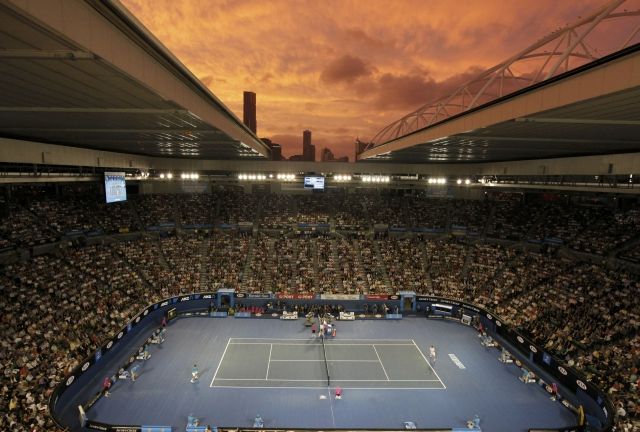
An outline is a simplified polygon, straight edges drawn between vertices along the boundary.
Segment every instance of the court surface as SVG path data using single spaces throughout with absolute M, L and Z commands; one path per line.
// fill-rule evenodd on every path
M 211 382 L 211 387 L 244 388 L 306 388 L 336 386 L 346 389 L 440 389 L 446 388 L 417 345 L 413 340 L 337 339 L 327 337 L 323 345 L 320 338 L 302 339 L 268 339 L 230 338 Z
M 504 364 L 498 361 L 499 351 L 482 347 L 474 329 L 454 322 L 411 318 L 395 321 L 364 321 L 338 322 L 338 336 L 326 340 L 327 364 L 332 381 L 328 387 L 322 346 L 302 320 L 215 318 L 183 318 L 170 323 L 164 345 L 150 347 L 152 357 L 142 364 L 140 377 L 135 381 L 119 381 L 111 388 L 111 397 L 100 399 L 88 412 L 89 419 L 114 424 L 172 425 L 175 431 L 184 430 L 188 416 L 193 414 L 206 424 L 228 427 L 251 427 L 256 414 L 260 414 L 267 428 L 351 429 L 355 428 L 402 429 L 404 421 L 412 421 L 420 428 L 464 427 L 466 421 L 477 413 L 482 420 L 482 429 L 493 432 L 525 432 L 530 428 L 560 427 L 574 424 L 576 418 L 559 403 L 551 401 L 545 390 L 536 385 L 526 385 L 519 381 L 520 371 L 514 364 Z M 100 374 L 79 396 L 85 400 L 99 389 L 104 375 Z M 198 367 L 201 379 L 191 384 L 191 370 L 195 363 Z M 77 418 L 77 403 L 70 401 L 68 411 L 70 418 Z M 438 355 L 434 363 L 427 355 L 430 345 L 437 347 Z M 114 367 L 127 358 L 133 347 L 124 351 L 121 359 L 108 363 Z M 341 401 L 333 398 L 336 385 L 344 389 Z

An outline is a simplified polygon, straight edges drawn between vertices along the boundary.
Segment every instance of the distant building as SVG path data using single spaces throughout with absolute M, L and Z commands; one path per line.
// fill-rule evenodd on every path
M 329 148 L 325 148 L 322 150 L 321 157 L 321 161 L 324 162 L 348 162 L 349 160 L 347 156 L 344 156 L 339 158 L 335 158 L 334 154 Z
M 243 123 L 251 130 L 255 133 L 257 133 L 256 107 L 256 93 L 252 92 L 245 91 L 244 94 L 243 117 Z
M 332 151 L 328 148 L 325 147 L 322 151 L 321 154 L 321 161 L 324 162 L 333 161 L 334 159 L 334 155 Z
M 303 160 L 308 161 L 315 161 L 315 147 L 312 143 L 312 139 L 311 134 L 313 133 L 309 130 L 303 130 Z
M 274 143 L 271 148 L 272 150 L 272 160 L 274 161 L 278 161 L 283 160 L 282 156 L 282 152 L 281 145 L 276 143 Z
M 282 152 L 281 145 L 276 143 L 273 143 L 270 139 L 266 138 L 261 138 L 261 139 L 271 150 L 271 160 L 276 161 L 284 160 L 282 158 Z

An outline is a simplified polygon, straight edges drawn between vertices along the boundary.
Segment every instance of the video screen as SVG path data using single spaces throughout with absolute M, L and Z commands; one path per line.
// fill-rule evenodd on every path
M 323 190 L 324 188 L 325 182 L 325 178 L 321 176 L 312 176 L 308 177 L 304 177 L 304 189 Z
M 105 193 L 106 203 L 109 203 L 125 201 L 127 200 L 126 188 L 125 173 L 123 172 L 105 172 Z

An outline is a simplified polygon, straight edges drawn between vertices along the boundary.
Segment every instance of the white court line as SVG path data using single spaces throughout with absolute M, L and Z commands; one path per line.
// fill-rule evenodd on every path
M 341 360 L 335 359 L 337 360 L 328 359 L 327 362 L 329 363 L 339 361 L 355 363 L 378 363 L 378 360 Z M 324 362 L 324 360 L 303 360 L 288 359 L 284 360 L 271 360 L 272 362 L 277 361 L 283 362 L 300 361 L 307 361 Z
M 375 349 L 375 345 L 372 345 L 373 348 L 375 352 L 377 357 L 378 357 L 378 361 L 380 364 L 386 377 L 387 381 L 389 381 L 389 378 L 385 368 L 378 353 L 376 347 Z
M 333 403 L 331 393 L 331 389 L 329 385 L 327 385 L 328 395 L 329 400 L 330 404 L 331 413 L 333 428 L 335 428 L 335 418 L 333 408 Z
M 290 341 L 295 340 L 306 341 L 310 341 L 310 338 L 229 338 L 232 340 L 283 340 Z M 340 338 L 335 340 L 338 341 L 386 341 L 393 342 L 398 341 L 413 342 L 413 339 L 346 339 Z
M 446 389 L 446 385 L 444 383 L 440 378 L 433 367 L 431 365 L 424 354 L 422 352 L 414 341 L 412 340 L 414 345 L 425 361 L 429 366 L 435 375 L 441 383 L 443 385 L 444 389 Z
M 256 387 L 250 386 L 215 386 L 212 388 L 231 389 L 282 389 L 286 390 L 291 389 L 304 389 L 317 391 L 318 389 L 324 387 L 313 387 L 305 386 L 307 387 L 287 386 L 277 386 L 273 387 L 269 386 L 260 386 Z M 427 387 L 417 388 L 419 387 L 412 388 L 404 387 L 400 388 L 382 387 L 340 387 L 344 390 L 412 390 L 445 390 L 441 387 Z
M 440 382 L 440 380 L 433 380 L 427 379 L 423 380 L 409 379 L 384 380 L 370 379 L 347 379 L 343 380 L 333 380 L 336 382 L 388 382 Z M 267 381 L 284 382 L 325 382 L 327 379 L 316 379 L 318 380 L 310 379 L 270 379 Z M 263 379 L 259 378 L 217 378 L 217 381 L 263 381 Z
M 228 349 L 231 338 L 229 338 L 227 343 L 219 362 L 213 377 L 210 387 L 213 387 L 213 384 L 215 380 L 220 367 L 223 360 Z
M 380 343 L 346 344 L 339 344 L 328 342 L 325 346 L 338 347 L 344 347 L 367 346 L 413 346 L 413 343 L 391 344 Z M 288 346 L 321 346 L 314 343 L 303 344 L 301 343 L 280 343 L 258 342 L 234 342 L 230 345 L 265 345 Z
M 265 380 L 268 380 L 269 370 L 270 369 L 271 357 L 272 352 L 273 344 L 270 344 L 270 348 L 268 362 L 267 372 L 266 373 Z
M 439 382 L 443 388 L 424 387 L 418 388 L 404 387 L 400 388 L 378 387 L 366 387 L 362 388 L 354 387 L 342 387 L 355 390 L 443 390 L 447 387 L 435 371 L 417 345 L 414 340 L 395 340 L 373 339 L 341 339 L 341 341 L 409 341 L 412 343 L 406 344 L 398 343 L 388 344 L 372 343 L 358 344 L 345 344 L 337 343 L 332 346 L 372 346 L 375 350 L 375 345 L 405 346 L 410 345 L 414 346 L 432 370 L 438 379 L 436 380 L 418 380 L 414 379 L 406 380 L 390 380 L 387 374 L 387 380 L 339 380 L 336 382 Z M 264 345 L 268 344 L 267 342 L 253 343 L 232 343 L 231 340 L 273 340 L 292 341 L 296 340 L 309 342 L 309 339 L 248 338 L 229 338 L 227 344 L 214 374 L 210 387 L 215 388 L 259 389 L 294 389 L 298 388 L 305 389 L 318 389 L 318 387 L 279 387 L 259 386 L 255 387 L 247 386 L 224 386 L 214 385 L 214 381 L 249 381 L 264 380 L 253 378 L 216 378 L 223 360 L 226 354 L 229 345 L 238 344 L 247 344 Z M 281 379 L 266 379 L 266 381 L 283 382 L 323 382 L 326 380 L 303 380 Z M 286 345 L 303 346 L 306 344 L 293 344 L 269 343 L 269 345 Z M 354 360 L 354 362 L 367 362 L 363 360 Z M 378 354 L 379 362 L 384 367 Z M 332 360 L 335 361 L 350 361 L 348 360 Z M 280 360 L 283 361 L 293 361 L 291 360 Z
M 271 362 L 324 362 L 324 360 L 301 359 L 272 359 Z M 377 363 L 380 361 L 378 360 L 359 360 L 337 359 L 328 359 L 327 362 L 370 362 Z

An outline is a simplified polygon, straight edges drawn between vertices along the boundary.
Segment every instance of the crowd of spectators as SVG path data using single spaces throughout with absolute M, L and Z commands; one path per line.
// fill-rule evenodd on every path
M 419 293 L 425 292 L 428 287 L 428 273 L 427 264 L 424 251 L 424 241 L 419 237 L 410 237 L 401 239 L 393 239 L 379 242 L 380 249 L 383 261 L 385 265 L 390 282 L 392 291 L 397 292 L 401 290 L 412 290 Z
M 180 216 L 180 224 L 183 226 L 204 226 L 213 224 L 213 218 L 216 208 L 216 203 L 212 194 L 198 193 L 188 194 L 183 196 L 179 196 L 177 200 L 178 209 Z
M 200 290 L 200 282 L 202 263 L 204 255 L 203 244 L 203 240 L 200 235 L 174 236 L 160 238 L 160 249 L 170 271 L 165 280 L 173 287 L 181 293 L 185 293 L 196 292 Z
M 499 194 L 493 204 L 492 214 L 488 221 L 486 233 L 488 237 L 504 239 L 515 241 L 526 240 L 528 232 L 540 219 L 543 206 L 524 203 L 524 194 Z
M 0 209 L 4 209 L 0 215 L 0 251 L 11 249 L 21 246 L 30 247 L 43 244 L 55 242 L 58 238 L 58 234 L 40 223 L 37 217 L 25 207 L 19 205 L 15 202 L 5 202 L 0 203 Z
M 236 225 L 242 222 L 249 222 L 254 223 L 260 207 L 262 196 L 253 194 L 246 194 L 241 190 L 234 188 L 225 188 L 214 191 L 213 195 L 216 205 L 217 214 L 216 221 L 223 224 Z
M 154 226 L 169 225 L 175 225 L 178 218 L 177 195 L 163 194 L 156 194 L 152 195 L 141 195 L 132 200 L 135 204 L 142 226 L 146 228 Z
M 203 270 L 204 284 L 200 283 L 202 291 L 208 291 L 224 287 L 239 290 L 242 288 L 243 274 L 245 268 L 246 258 L 248 253 L 250 240 L 245 236 L 237 236 L 226 234 L 213 235 L 208 243 L 206 255 L 203 258 Z
M 0 330 L 3 335 L 0 363 L 3 373 L 0 379 L 0 430 L 30 432 L 37 430 L 56 431 L 48 411 L 48 399 L 56 385 L 85 358 L 89 356 L 143 306 L 159 298 L 154 291 L 140 282 L 140 278 L 122 261 L 101 247 L 79 249 L 71 248 L 60 253 L 61 257 L 48 255 L 36 257 L 25 263 L 9 265 L 2 269 L 0 280 L 5 301 L 0 304 Z
M 446 197 L 434 197 L 416 189 L 393 193 L 371 188 L 348 194 L 346 190 L 328 191 L 323 194 L 246 194 L 242 188 L 222 187 L 206 192 L 175 194 L 132 194 L 127 202 L 106 204 L 98 186 L 91 184 L 73 185 L 19 187 L 9 196 L 0 198 L 0 214 L 4 215 L 0 224 L 0 249 L 41 244 L 66 234 L 131 232 L 160 226 L 196 228 L 202 225 L 252 223 L 261 228 L 279 231 L 295 230 L 298 224 L 328 224 L 337 230 L 365 233 L 377 225 L 409 231 L 462 234 L 515 241 L 546 242 L 563 245 L 575 250 L 600 255 L 618 252 L 619 248 L 633 247 L 633 240 L 640 238 L 640 203 L 624 200 L 572 200 L 565 195 L 531 194 L 497 192 L 489 194 L 482 200 L 457 200 Z M 623 251 L 619 256 L 637 260 L 637 255 Z
M 1 376 L 0 430 L 53 429 L 47 411 L 47 399 L 56 383 L 146 304 L 170 295 L 226 287 L 247 291 L 382 294 L 406 290 L 467 300 L 485 306 L 607 391 L 616 405 L 620 425 L 640 421 L 638 389 L 640 301 L 640 277 L 627 269 L 610 270 L 606 265 L 572 260 L 553 249 L 530 243 L 491 242 L 490 237 L 512 240 L 559 238 L 568 247 L 601 256 L 625 244 L 631 245 L 619 256 L 631 260 L 640 258 L 637 245 L 639 213 L 635 205 L 617 211 L 595 204 L 571 206 L 568 202 L 548 202 L 534 207 L 526 219 L 528 205 L 519 200 L 468 202 L 415 196 L 387 197 L 371 193 L 360 196 L 338 195 L 329 203 L 318 203 L 316 195 L 300 199 L 290 196 L 250 197 L 233 190 L 180 198 L 170 195 L 139 197 L 131 202 L 105 207 L 98 202 L 83 203 L 81 198 L 54 198 L 37 195 L 30 201 L 17 196 L 3 202 L 6 216 L 0 223 L 0 248 L 56 240 L 68 230 L 92 230 L 98 227 L 111 234 L 126 226 L 132 230 L 166 221 L 199 224 L 212 220 L 232 224 L 244 221 L 259 223 L 266 231 L 242 236 L 237 230 L 210 233 L 187 231 L 135 235 L 86 246 L 64 240 L 52 254 L 38 256 L 0 267 L 0 282 L 6 301 L 0 304 L 2 334 L 8 335 L 0 352 Z M 446 230 L 453 225 L 467 227 L 467 233 L 488 234 L 480 239 L 441 233 L 425 236 L 407 233 L 397 236 L 350 235 L 332 232 L 321 236 L 297 236 L 283 229 L 294 222 L 327 223 L 360 230 L 380 222 L 403 227 L 420 226 Z M 432 215 L 408 215 L 413 205 Z M 383 203 L 390 203 L 394 211 L 385 211 Z

